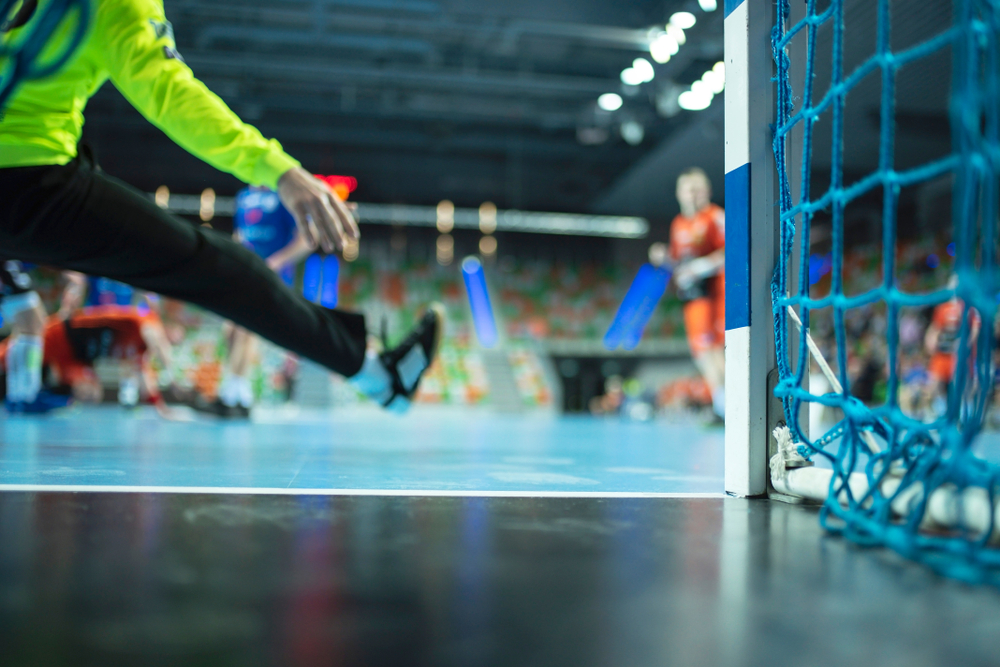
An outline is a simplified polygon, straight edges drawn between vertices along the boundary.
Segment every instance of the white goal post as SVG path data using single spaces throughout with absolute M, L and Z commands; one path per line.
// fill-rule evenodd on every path
M 774 4 L 769 0 L 724 0 L 726 89 L 725 100 L 726 313 L 726 383 L 725 492 L 739 497 L 760 496 L 767 492 L 769 372 L 776 367 L 770 285 L 778 248 L 778 213 L 775 206 L 775 172 L 770 125 L 774 112 L 773 60 L 768 47 L 775 14 Z

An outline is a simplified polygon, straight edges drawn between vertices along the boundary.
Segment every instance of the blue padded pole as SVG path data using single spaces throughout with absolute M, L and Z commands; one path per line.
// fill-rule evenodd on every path
M 303 297 L 307 300 L 314 303 L 318 300 L 322 282 L 322 258 L 315 254 L 308 257 L 304 264 L 303 285 Z
M 320 304 L 327 308 L 335 308 L 338 302 L 339 284 L 339 275 L 340 265 L 337 256 L 333 255 L 329 255 L 323 261 L 323 266 L 322 287 L 320 299 Z
M 653 268 L 652 274 L 646 279 L 641 287 L 641 301 L 636 305 L 630 321 L 626 327 L 625 335 L 622 342 L 622 347 L 626 350 L 634 350 L 638 345 L 642 337 L 646 326 L 665 292 L 671 277 L 671 271 L 665 267 Z
M 499 336 L 481 261 L 476 257 L 468 257 L 463 260 L 461 267 L 475 328 L 480 344 L 487 348 L 492 348 L 497 344 Z
M 603 339 L 604 347 L 610 351 L 624 345 L 625 349 L 634 349 L 641 338 L 644 328 L 665 292 L 671 273 L 667 268 L 658 268 L 646 263 L 640 267 L 616 313 L 616 315 Z

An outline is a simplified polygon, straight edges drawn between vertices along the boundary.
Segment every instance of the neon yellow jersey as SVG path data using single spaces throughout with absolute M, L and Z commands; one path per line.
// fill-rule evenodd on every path
M 61 165 L 75 159 L 84 121 L 86 101 L 109 79 L 131 104 L 156 126 L 192 154 L 247 183 L 275 188 L 281 174 L 300 164 L 284 152 L 278 141 L 265 139 L 258 130 L 242 122 L 224 102 L 195 77 L 176 50 L 172 28 L 166 20 L 162 0 L 92 0 L 91 26 L 79 49 L 59 72 L 45 79 L 23 82 L 0 113 L 0 167 Z M 66 25 L 63 34 L 54 37 L 46 52 L 58 51 L 58 41 L 70 32 Z

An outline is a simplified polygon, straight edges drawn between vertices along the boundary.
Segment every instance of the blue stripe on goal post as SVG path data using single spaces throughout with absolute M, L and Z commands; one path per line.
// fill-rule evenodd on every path
M 750 298 L 750 275 L 751 249 L 749 223 L 750 219 L 750 164 L 745 164 L 725 174 L 725 228 L 726 244 L 725 267 L 726 280 L 725 285 L 726 307 L 725 318 L 727 331 L 749 326 L 751 317 Z

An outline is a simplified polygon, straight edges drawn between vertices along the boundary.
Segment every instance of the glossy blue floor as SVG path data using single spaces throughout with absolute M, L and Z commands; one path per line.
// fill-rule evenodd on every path
M 147 413 L 89 408 L 47 418 L 16 417 L 0 421 L 0 665 L 236 665 L 245 666 L 412 665 L 579 667 L 690 665 L 997 665 L 1000 592 L 949 581 L 886 550 L 868 550 L 822 532 L 815 508 L 725 497 L 722 493 L 722 431 L 695 425 L 425 410 L 400 420 L 367 410 L 326 416 L 262 412 L 253 423 L 167 423 Z M 996 459 L 1000 439 L 984 437 L 983 451 Z
M 700 425 L 552 416 L 544 414 L 500 415 L 485 411 L 416 409 L 404 419 L 366 408 L 329 414 L 279 411 L 261 413 L 251 422 L 202 421 L 178 424 L 158 419 L 152 411 L 129 413 L 115 407 L 77 409 L 49 417 L 15 417 L 0 421 L 0 488 L 70 487 L 175 487 L 218 489 L 467 493 L 632 494 L 721 494 L 723 490 L 723 430 Z

